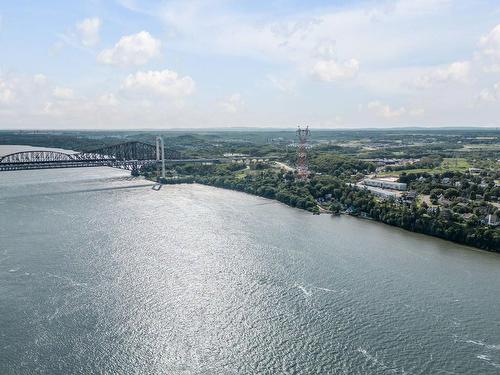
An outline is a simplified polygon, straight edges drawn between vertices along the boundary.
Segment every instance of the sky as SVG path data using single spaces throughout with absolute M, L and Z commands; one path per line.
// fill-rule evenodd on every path
M 0 2 L 0 129 L 150 129 L 242 127 L 285 128 L 307 125 L 313 128 L 342 128 L 438 126 L 500 126 L 500 0 L 330 0 L 262 0 L 242 1 L 218 0 L 118 0 L 46 1 L 18 0 Z

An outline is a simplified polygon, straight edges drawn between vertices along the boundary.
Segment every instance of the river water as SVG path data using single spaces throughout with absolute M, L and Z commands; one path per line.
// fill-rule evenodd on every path
M 122 171 L 104 168 L 0 172 L 0 374 L 496 374 L 500 373 L 500 256 L 371 222 L 348 217 L 315 216 L 266 199 L 200 185 L 165 186 L 156 192 L 143 180 L 132 178 Z

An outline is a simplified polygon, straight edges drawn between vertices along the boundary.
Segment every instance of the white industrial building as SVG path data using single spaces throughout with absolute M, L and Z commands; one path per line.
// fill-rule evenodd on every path
M 402 191 L 406 191 L 407 187 L 407 184 L 398 182 L 390 181 L 379 179 L 364 179 L 363 182 L 364 185 L 369 186 L 376 187 L 384 189 L 389 189 Z

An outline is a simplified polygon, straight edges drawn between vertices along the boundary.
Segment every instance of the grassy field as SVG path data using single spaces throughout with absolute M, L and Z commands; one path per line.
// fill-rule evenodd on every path
M 443 173 L 447 171 L 467 171 L 470 166 L 469 162 L 463 158 L 444 158 L 440 166 L 436 168 L 430 168 L 410 169 L 388 172 L 381 173 L 381 175 L 399 175 L 403 173 L 409 174 L 416 173 L 425 173 L 423 172 L 432 173 Z
M 489 151 L 494 150 L 492 151 L 499 150 L 500 152 L 500 145 L 496 144 L 474 144 L 470 145 L 464 145 L 462 151 L 473 151 L 482 150 L 486 151 L 487 150 Z
M 465 159 L 461 158 L 444 158 L 444 159 L 441 165 L 438 169 L 447 170 L 454 170 L 463 171 L 467 170 L 471 167 L 470 166 L 469 162 Z

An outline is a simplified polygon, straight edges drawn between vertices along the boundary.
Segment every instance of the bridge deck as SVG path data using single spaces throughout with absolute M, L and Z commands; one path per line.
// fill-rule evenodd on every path
M 43 150 L 33 150 L 14 153 L 0 157 L 0 171 L 57 168 L 85 167 L 108 166 L 134 170 L 142 166 L 152 164 L 159 162 L 155 146 L 141 142 L 134 141 L 105 147 L 98 149 L 73 154 L 69 154 L 57 151 Z M 266 160 L 273 159 L 273 157 L 254 157 L 248 156 L 182 159 L 178 153 L 174 151 L 170 151 L 166 156 L 165 163 L 169 164 L 188 163 L 217 163 L 247 160 Z
M 107 166 L 112 167 L 131 170 L 139 167 L 158 163 L 157 159 L 147 160 L 133 160 L 97 159 L 95 160 L 72 160 L 19 162 L 7 163 L 0 162 L 0 171 L 28 170 L 37 169 L 71 168 Z M 166 159 L 164 163 L 169 164 L 202 163 L 219 163 L 250 160 L 262 161 L 276 159 L 273 157 L 267 158 L 245 157 L 241 157 L 237 158 L 210 158 L 188 159 Z

